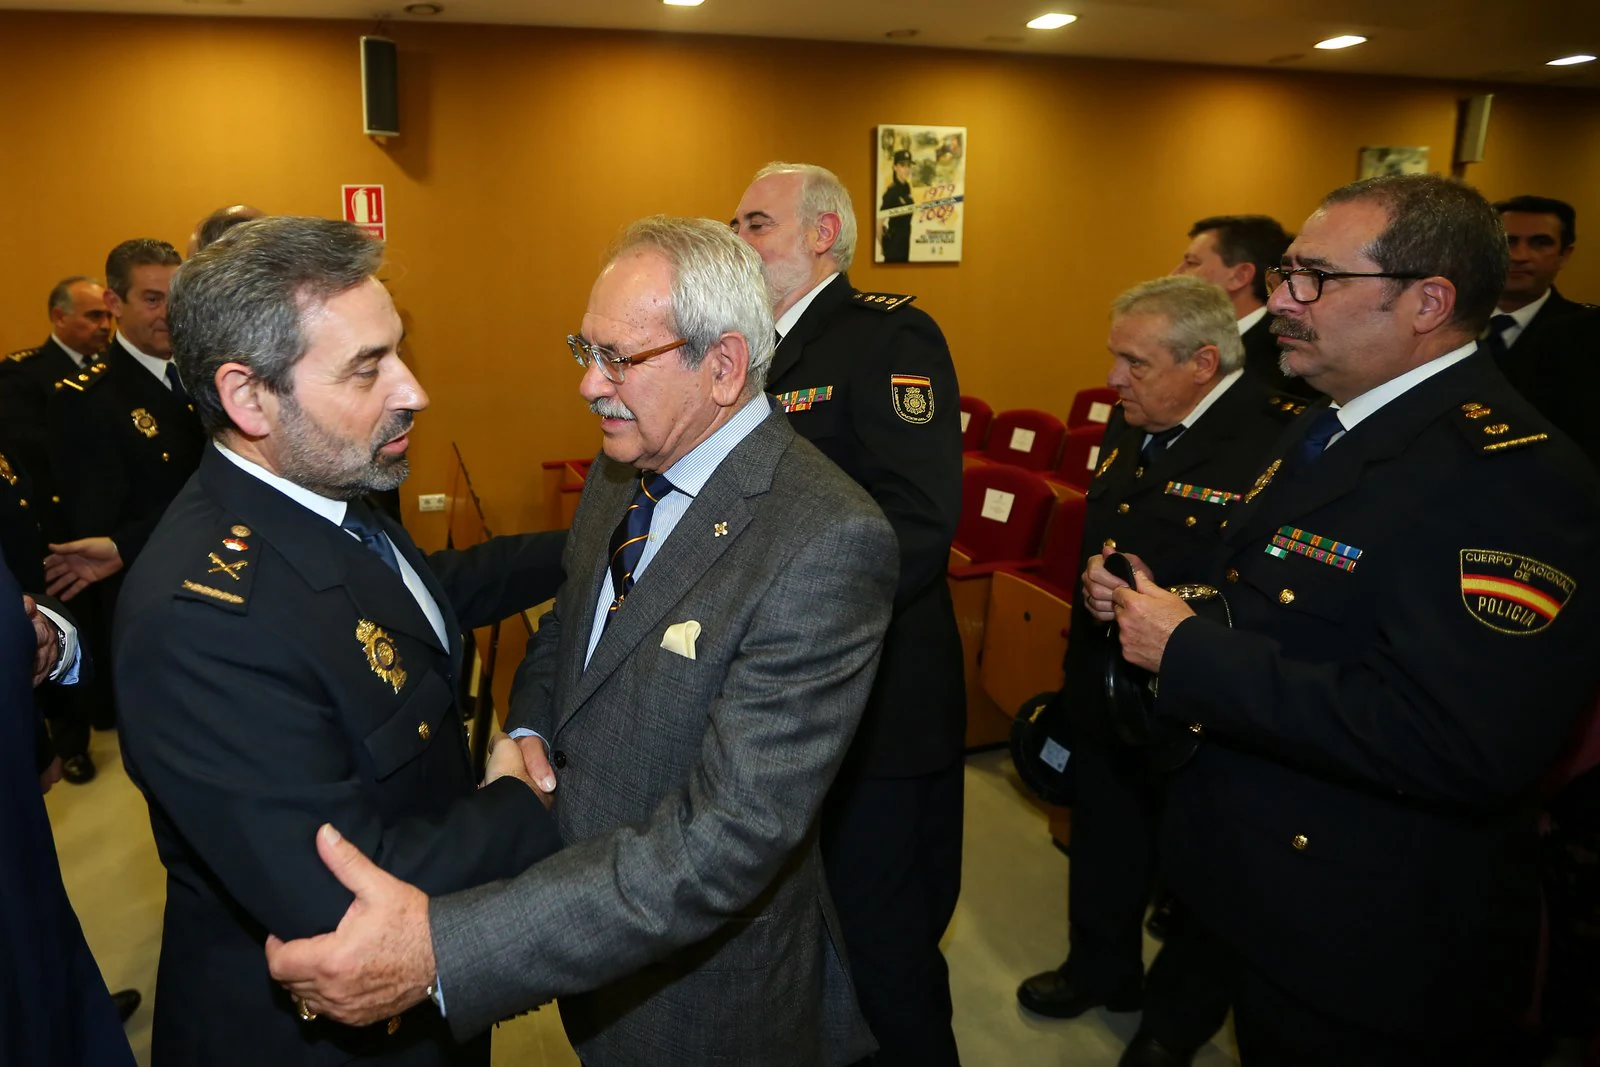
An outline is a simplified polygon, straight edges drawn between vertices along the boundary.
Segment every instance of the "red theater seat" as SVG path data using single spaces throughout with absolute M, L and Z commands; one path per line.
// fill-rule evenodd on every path
M 1100 462 L 1100 446 L 1106 429 L 1105 425 L 1092 423 L 1068 430 L 1059 465 L 1051 477 L 1052 487 L 1070 487 L 1080 490 L 1086 490 Z
M 544 496 L 547 513 L 547 529 L 569 529 L 592 462 L 592 458 L 577 459 L 546 461 L 542 463 Z
M 1048 412 L 1035 409 L 1013 409 L 994 416 L 983 457 L 992 462 L 1040 472 L 1053 470 L 1067 429 L 1058 417 Z
M 962 513 L 952 548 L 948 576 L 962 641 L 968 703 L 967 747 L 1003 742 L 1009 733 L 1009 718 L 984 694 L 978 669 L 992 577 L 1002 566 L 1037 566 L 1037 554 L 1055 498 L 1048 484 L 1039 476 L 1018 468 L 986 463 L 964 471 Z
M 977 397 L 962 395 L 960 399 L 960 406 L 962 430 L 962 446 L 964 452 L 981 452 L 987 441 L 993 414 L 992 407 Z
M 1108 421 L 1112 410 L 1119 401 L 1118 393 L 1113 389 L 1106 387 L 1082 389 L 1078 392 L 1070 409 L 1066 424 L 1069 429 L 1092 424 L 1105 425 Z
M 1023 701 L 1038 693 L 1056 690 L 1062 686 L 1061 664 L 1066 650 L 1070 616 L 1076 597 L 1087 500 L 1081 492 L 1062 486 L 1065 496 L 1057 503 L 1037 566 L 1002 567 L 993 574 L 979 667 L 983 692 L 1005 713 L 1012 716 Z

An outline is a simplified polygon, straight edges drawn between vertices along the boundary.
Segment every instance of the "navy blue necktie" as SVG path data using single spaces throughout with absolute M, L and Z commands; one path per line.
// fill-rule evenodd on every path
M 1323 410 L 1312 422 L 1300 447 L 1300 465 L 1303 466 L 1312 462 L 1323 453 L 1334 436 L 1345 430 L 1338 417 L 1338 411 L 1331 407 Z
M 1187 427 L 1180 423 L 1164 430 L 1152 434 L 1141 450 L 1141 463 L 1148 464 L 1160 457 L 1167 449 L 1173 441 L 1185 431 Z
M 186 402 L 190 399 L 184 388 L 177 369 L 169 358 L 165 370 L 165 377 L 175 397 Z
M 1492 317 L 1487 331 L 1484 337 L 1484 347 L 1497 362 L 1501 362 L 1508 355 L 1510 347 L 1504 338 L 1503 331 L 1516 324 L 1516 319 L 1511 315 L 1501 313 Z
M 341 524 L 342 528 L 355 534 L 365 547 L 377 555 L 387 567 L 397 575 L 401 574 L 393 547 L 370 508 L 361 499 L 348 502 L 345 517 Z
M 613 533 L 610 544 L 609 566 L 612 579 L 614 596 L 606 617 L 607 626 L 634 586 L 634 576 L 648 540 L 651 520 L 655 505 L 673 491 L 673 487 L 661 473 L 649 472 L 641 475 L 638 492 Z

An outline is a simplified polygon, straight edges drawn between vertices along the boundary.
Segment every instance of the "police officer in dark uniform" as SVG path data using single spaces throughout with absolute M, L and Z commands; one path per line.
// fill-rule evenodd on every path
M 1171 779 L 1160 844 L 1164 874 L 1188 917 L 1169 937 L 1148 978 L 1152 985 L 1169 953 L 1199 954 L 1230 989 L 1242 1064 L 1486 1065 L 1512 1062 L 1507 1047 L 1530 998 L 1541 921 L 1532 790 L 1593 700 L 1600 677 L 1593 654 L 1600 613 L 1600 478 L 1572 445 L 1513 390 L 1476 343 L 1505 280 L 1505 242 L 1493 209 L 1470 187 L 1432 175 L 1373 178 L 1332 192 L 1292 245 L 1270 302 L 1291 368 L 1331 397 L 1289 427 L 1224 530 L 1218 566 L 1207 578 L 1227 596 L 1233 627 L 1202 617 L 1142 574 L 1132 590 L 1091 563 L 1088 602 L 1098 617 L 1117 619 L 1126 660 L 1159 673 L 1155 715 L 1204 731 L 1198 755 Z
M 103 358 L 55 381 L 48 411 L 51 465 L 69 541 L 57 546 L 50 562 L 52 586 L 67 575 L 62 597 L 73 598 L 93 658 L 101 665 L 110 666 L 109 628 L 123 571 L 136 557 L 160 516 L 197 466 L 203 441 L 199 420 L 171 362 L 166 316 L 167 288 L 181 258 L 169 243 L 137 238 L 114 247 L 106 262 L 107 299 L 119 322 L 118 332 Z M 95 726 L 104 729 L 115 725 L 110 669 L 100 669 L 86 695 Z
M 804 164 L 772 164 L 760 171 L 742 199 L 732 225 L 763 257 L 780 338 L 766 387 L 791 416 L 792 425 L 870 492 L 896 531 L 901 558 L 895 608 L 871 696 L 844 766 L 824 806 L 822 848 L 831 891 L 843 927 L 860 1005 L 881 1047 L 873 1063 L 939 1067 L 956 1062 L 947 969 L 938 947 L 960 891 L 965 703 L 961 650 L 945 574 L 961 501 L 959 390 L 949 350 L 935 322 L 903 295 L 857 292 L 846 276 L 854 252 L 856 221 L 848 192 L 830 171 Z M 802 191 L 812 204 L 827 204 L 811 218 L 802 217 Z
M 1244 351 L 1226 292 L 1198 278 L 1178 276 L 1142 283 L 1115 300 L 1108 344 L 1114 360 L 1107 382 L 1122 398 L 1107 427 L 1095 476 L 1089 487 L 1082 559 L 1118 551 L 1135 553 L 1159 574 L 1194 574 L 1210 563 L 1222 526 L 1262 465 L 1262 459 L 1300 404 L 1275 393 L 1243 367 Z M 1095 1006 L 1134 1011 L 1141 1005 L 1143 974 L 1141 922 L 1153 888 L 1156 831 L 1165 775 L 1147 763 L 1143 752 L 1120 743 L 1104 717 L 1106 627 L 1081 610 L 1074 612 L 1064 666 L 1063 713 L 1074 726 L 1073 766 L 1076 774 L 1070 886 L 1071 956 L 1060 968 L 1030 977 L 1017 990 L 1022 1006 L 1046 1016 L 1070 1019 Z M 1147 1009 L 1141 1031 L 1121 1060 L 1126 1065 L 1185 1062 L 1221 1026 L 1229 1005 L 1221 997 L 1171 1018 Z
M 28 544 L 28 557 L 7 556 L 25 588 L 41 592 L 45 587 L 41 565 L 48 543 L 66 539 L 59 512 L 59 492 L 51 476 L 48 412 L 56 382 L 93 364 L 109 340 L 113 320 L 101 286 L 86 276 L 71 276 L 57 283 L 49 293 L 48 308 L 52 326 L 51 336 L 39 346 L 12 354 L 0 368 L 0 442 L 13 474 L 27 483 L 27 491 L 8 495 L 8 505 L 26 499 L 27 511 L 10 514 L 12 519 L 21 520 L 15 529 Z M 74 784 L 87 783 L 97 773 L 88 749 L 91 703 L 105 692 L 91 683 L 68 688 L 46 687 L 36 692 L 50 723 L 53 746 L 62 763 L 62 777 Z M 88 602 L 76 606 L 86 627 L 95 622 Z
M 153 1042 L 154 1061 L 174 1065 L 302 1065 L 361 1062 L 415 1065 L 487 1065 L 488 1036 L 457 1047 L 433 1002 L 370 1028 L 352 1029 L 316 1018 L 270 980 L 261 949 L 268 935 L 302 937 L 334 929 L 353 898 L 322 865 L 313 842 L 325 821 L 389 869 L 433 894 L 515 875 L 560 844 L 538 794 L 523 781 L 495 780 L 478 789 L 457 697 L 464 629 L 487 625 L 551 596 L 561 581 L 562 532 L 497 538 L 467 551 L 422 555 L 399 525 L 364 507 L 360 495 L 404 480 L 409 426 L 428 400 L 398 352 L 402 329 L 389 295 L 374 277 L 383 249 L 353 224 L 278 217 L 198 253 L 173 282 L 175 354 L 213 435 L 198 470 L 146 543 L 120 598 L 115 641 L 124 748 L 130 775 L 145 794 L 168 885 Z M 286 309 L 297 322 L 290 330 L 277 325 Z
M 909 180 L 911 160 L 911 152 L 901 148 L 895 152 L 892 159 L 893 179 L 885 189 L 880 202 L 880 210 L 912 206 L 914 201 Z M 903 213 L 883 220 L 881 224 L 882 257 L 884 262 L 908 262 L 909 256 L 911 214 Z

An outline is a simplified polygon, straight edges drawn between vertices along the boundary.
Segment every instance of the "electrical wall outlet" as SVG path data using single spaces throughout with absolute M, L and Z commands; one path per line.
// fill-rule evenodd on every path
M 418 509 L 422 512 L 440 512 L 446 510 L 447 495 L 443 493 L 418 494 Z

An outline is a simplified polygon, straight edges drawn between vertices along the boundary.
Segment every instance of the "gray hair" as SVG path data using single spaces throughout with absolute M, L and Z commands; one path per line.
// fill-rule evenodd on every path
M 232 425 L 219 399 L 214 381 L 217 370 L 230 361 L 246 366 L 276 395 L 292 395 L 292 369 L 310 347 L 304 328 L 306 318 L 332 297 L 359 285 L 374 275 L 383 258 L 383 245 L 352 223 L 309 217 L 278 216 L 239 224 L 225 239 L 206 247 L 179 268 L 171 284 L 168 314 L 174 359 L 209 434 L 216 435 Z
M 71 290 L 74 285 L 81 283 L 88 283 L 95 284 L 95 279 L 88 276 L 77 275 L 63 278 L 52 288 L 49 294 L 47 307 L 50 312 L 59 311 L 65 314 L 71 314 L 74 310 L 75 305 Z
M 852 263 L 857 237 L 857 222 L 850 194 L 838 177 L 831 171 L 818 165 L 775 161 L 758 170 L 754 180 L 777 174 L 800 174 L 803 179 L 797 212 L 800 226 L 812 227 L 823 213 L 835 213 L 840 220 L 840 230 L 831 252 L 839 271 L 847 272 Z
M 1225 375 L 1243 367 L 1244 351 L 1232 303 L 1225 291 L 1217 286 L 1188 274 L 1162 277 L 1141 283 L 1121 293 L 1112 304 L 1114 317 L 1138 314 L 1162 315 L 1168 325 L 1163 342 L 1177 364 L 1187 363 L 1202 346 L 1214 345 L 1219 351 L 1219 371 Z
M 749 398 L 762 390 L 775 347 L 770 299 L 758 253 L 731 232 L 726 223 L 703 218 L 684 218 L 655 215 L 631 223 L 615 241 L 606 260 L 610 263 L 637 248 L 659 252 L 673 267 L 670 329 L 688 342 L 682 360 L 690 370 L 699 367 L 710 347 L 725 333 L 736 332 L 744 336 L 750 353 L 745 392 Z

